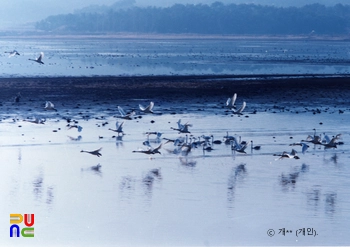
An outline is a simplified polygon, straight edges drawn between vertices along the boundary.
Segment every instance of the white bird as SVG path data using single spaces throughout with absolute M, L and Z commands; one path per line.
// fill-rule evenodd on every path
M 233 109 L 231 109 L 233 114 L 238 115 L 244 115 L 242 113 L 246 106 L 246 102 L 243 102 L 242 106 L 238 109 L 237 110 Z
M 44 108 L 46 110 L 52 110 L 57 111 L 57 109 L 55 109 L 54 104 L 52 102 L 48 101 L 47 100 Z
M 9 58 L 17 55 L 21 55 L 15 50 L 9 52 L 5 52 L 5 53 L 9 53 L 9 57 L 8 55 Z
M 161 154 L 162 153 L 158 150 L 162 147 L 162 142 L 158 147 L 154 148 L 153 148 L 149 146 L 149 149 L 145 150 L 139 150 L 133 151 L 135 154 L 135 152 L 147 154 L 157 154 L 157 153 Z
M 302 146 L 302 152 L 304 155 L 306 151 L 309 147 L 310 146 L 303 142 L 300 143 L 295 143 L 288 145 L 291 146 L 298 146 L 296 145 Z
M 233 137 L 233 139 L 231 141 L 231 149 L 238 152 L 242 153 L 246 153 L 245 150 L 247 147 L 249 143 L 244 141 L 243 141 L 239 143 L 237 141 L 235 137 Z
M 122 107 L 118 106 L 118 110 L 121 116 L 120 117 L 127 120 L 131 120 L 134 115 L 136 114 L 135 111 L 133 111 L 130 113 L 126 114 Z
M 31 123 L 40 124 L 44 124 L 46 120 L 47 119 L 42 119 L 35 117 L 34 120 L 26 120 L 26 119 L 22 121 L 26 121 Z
M 30 59 L 28 60 L 34 61 L 40 64 L 45 64 L 42 62 L 43 56 L 44 58 L 44 54 L 45 53 L 41 52 L 39 57 L 36 59 Z
M 115 130 L 110 128 L 108 129 L 110 130 L 118 133 L 118 135 L 120 134 L 124 135 L 123 128 L 122 130 L 123 126 L 124 122 L 123 122 L 119 124 L 118 120 L 116 123 L 116 128 Z
M 338 144 L 336 141 L 341 138 L 341 134 L 337 134 L 336 136 L 331 139 L 326 135 L 324 136 L 325 142 L 325 143 L 320 144 L 322 145 L 326 148 L 324 149 L 333 148 L 337 148 L 337 144 Z
M 230 109 L 235 108 L 236 108 L 235 103 L 237 96 L 237 94 L 235 93 L 232 98 L 228 98 L 226 102 L 226 107 Z
M 178 128 L 175 128 L 171 127 L 171 129 L 179 131 L 179 133 L 191 133 L 188 129 L 188 127 L 192 127 L 192 124 L 187 124 L 189 123 L 183 124 L 181 124 L 181 119 L 176 123 L 178 124 Z
M 280 156 L 277 160 L 285 158 L 289 158 L 300 159 L 297 155 L 297 154 L 296 150 L 292 149 L 291 153 L 289 153 L 285 151 L 281 154 L 274 154 L 274 156 Z
M 139 108 L 142 112 L 147 113 L 155 113 L 153 112 L 154 102 L 150 102 L 150 103 L 147 107 L 143 107 L 140 103 L 139 106 Z

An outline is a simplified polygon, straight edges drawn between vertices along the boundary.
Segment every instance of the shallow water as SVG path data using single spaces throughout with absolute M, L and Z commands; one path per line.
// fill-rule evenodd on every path
M 348 42 L 334 41 L 315 41 L 311 40 L 299 41 L 236 40 L 174 40 L 170 39 L 164 40 L 112 39 L 3 39 L 0 43 L 3 51 L 11 51 L 15 49 L 22 55 L 10 58 L 3 52 L 0 56 L 0 63 L 2 70 L 1 77 L 62 76 L 119 76 L 142 75 L 180 75 L 225 74 L 244 75 L 267 74 L 294 74 L 298 75 L 311 74 L 349 74 L 348 66 L 350 59 L 350 53 Z M 40 52 L 44 52 L 43 65 L 27 60 L 37 58 Z
M 0 229 L 2 237 L 0 242 L 4 245 L 46 246 L 50 244 L 83 246 L 148 245 L 169 246 L 212 245 L 346 245 L 350 243 L 347 227 L 350 219 L 349 168 L 349 114 L 276 113 L 260 112 L 239 117 L 225 114 L 225 109 L 210 110 L 180 114 L 145 115 L 141 118 L 124 122 L 125 135 L 119 141 L 108 128 L 114 128 L 116 119 L 113 113 L 96 112 L 97 119 L 82 120 L 76 117 L 83 128 L 81 132 L 66 127 L 67 122 L 54 115 L 48 115 L 44 126 L 21 121 L 13 123 L 9 117 L 1 122 L 0 142 L 2 153 L 2 172 L 0 176 L 2 223 Z M 225 144 L 215 145 L 213 151 L 205 152 L 200 148 L 192 150 L 188 156 L 172 153 L 175 146 L 162 140 L 161 154 L 154 155 L 151 160 L 146 154 L 131 152 L 144 147 L 142 142 L 146 140 L 145 131 L 162 131 L 162 137 L 173 139 L 183 135 L 171 129 L 181 117 L 182 123 L 188 122 L 194 125 L 190 129 L 192 136 L 213 135 L 215 139 L 222 140 L 226 132 L 247 141 L 254 140 L 254 145 L 261 145 L 261 150 L 247 150 L 247 154 L 232 153 L 230 146 Z M 10 213 L 35 213 L 35 235 L 33 239 L 8 237 L 8 217 Z M 334 150 L 311 146 L 303 155 L 299 146 L 288 146 L 313 134 L 313 128 L 317 128 L 317 133 L 325 133 L 331 136 L 341 133 L 344 144 Z M 293 149 L 299 151 L 300 160 L 289 159 L 278 160 L 272 155 Z M 297 229 L 312 228 L 317 232 L 317 236 L 296 236 Z M 80 151 L 101 148 L 102 157 L 97 157 Z M 282 228 L 293 231 L 284 236 L 278 232 Z M 149 172 L 154 168 L 160 168 L 159 176 Z M 67 136 L 78 137 L 83 137 L 78 141 L 72 141 Z M 102 167 L 97 171 L 90 168 L 99 163 Z M 273 237 L 268 236 L 269 228 L 276 232 Z M 189 109 L 197 108 L 188 104 Z

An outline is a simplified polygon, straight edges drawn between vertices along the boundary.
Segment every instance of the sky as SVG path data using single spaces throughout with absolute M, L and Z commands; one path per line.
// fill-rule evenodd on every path
M 31 23 L 38 21 L 52 15 L 73 13 L 75 10 L 92 5 L 111 5 L 119 0 L 1 0 L 0 17 L 0 29 L 15 27 L 17 29 L 23 28 L 24 29 Z M 318 2 L 323 4 L 330 5 L 340 2 L 350 4 L 350 0 L 136 0 L 136 5 L 141 6 L 148 6 L 152 5 L 164 7 L 173 5 L 174 3 L 188 4 L 186 3 L 195 4 L 201 3 L 208 4 L 218 1 L 222 2 L 226 4 L 231 3 L 248 3 L 267 4 L 281 6 L 281 4 L 288 5 L 303 5 L 306 3 Z

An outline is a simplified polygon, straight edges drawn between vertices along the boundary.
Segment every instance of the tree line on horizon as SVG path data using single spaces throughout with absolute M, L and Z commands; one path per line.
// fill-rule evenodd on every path
M 327 6 L 319 4 L 306 5 L 302 7 L 281 7 L 267 6 L 252 4 L 230 4 L 226 5 L 220 2 L 216 2 L 210 5 L 200 4 L 176 4 L 170 7 L 160 8 L 162 7 L 133 7 L 125 9 L 109 9 L 101 13 L 86 12 L 51 16 L 36 23 L 36 29 L 44 31 L 72 33 L 83 33 L 90 32 L 94 33 L 119 32 L 169 34 L 181 34 L 185 33 L 200 34 L 241 35 L 306 35 L 313 33 L 320 35 L 346 35 L 350 33 L 350 5 L 346 5 L 338 4 L 334 6 Z

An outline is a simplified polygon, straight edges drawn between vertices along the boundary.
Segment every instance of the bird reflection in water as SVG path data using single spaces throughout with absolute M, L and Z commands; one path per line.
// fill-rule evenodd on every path
M 295 186 L 300 175 L 302 173 L 308 172 L 309 168 L 309 166 L 305 164 L 301 164 L 303 165 L 296 171 L 294 171 L 286 175 L 282 173 L 280 177 L 280 183 L 282 187 L 283 190 L 286 191 L 290 190 L 291 188 L 295 188 Z
M 328 215 L 332 216 L 335 212 L 335 207 L 336 203 L 337 195 L 335 192 L 331 192 L 324 195 L 326 196 L 325 203 L 325 213 Z
M 227 198 L 229 202 L 233 202 L 235 189 L 236 187 L 236 183 L 239 182 L 243 181 L 246 178 L 247 174 L 246 164 L 243 164 L 243 163 L 233 168 L 228 179 L 228 194 Z
M 92 172 L 96 175 L 102 176 L 102 172 L 101 170 L 102 164 L 101 166 L 99 162 L 97 165 L 91 166 L 87 168 L 81 168 L 82 173 L 83 172 L 88 171 L 88 172 Z
M 155 168 L 148 171 L 148 173 L 143 177 L 142 181 L 144 185 L 147 190 L 147 194 L 151 194 L 153 189 L 153 185 L 155 181 L 156 180 L 160 180 L 162 179 L 161 172 L 161 168 Z

